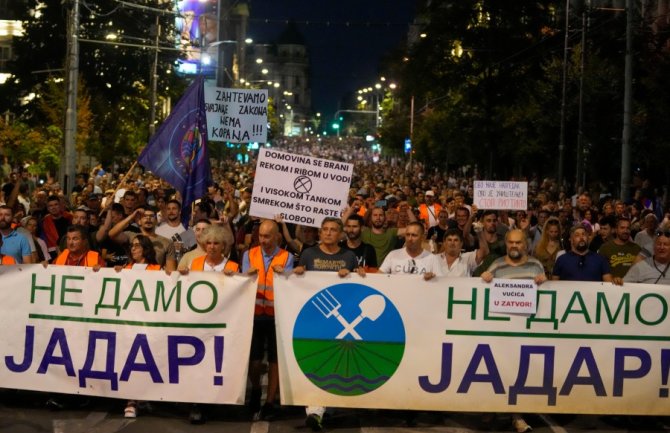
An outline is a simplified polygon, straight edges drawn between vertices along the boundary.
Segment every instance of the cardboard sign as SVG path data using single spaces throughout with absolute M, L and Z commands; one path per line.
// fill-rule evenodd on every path
M 232 89 L 204 86 L 208 139 L 214 141 L 221 141 L 237 143 L 256 142 L 263 143 L 267 142 L 267 117 L 268 95 L 267 89 L 256 90 L 240 89 Z
M 474 181 L 474 194 L 473 203 L 480 209 L 509 210 L 527 210 L 527 182 L 489 181 L 483 180 L 481 181 Z

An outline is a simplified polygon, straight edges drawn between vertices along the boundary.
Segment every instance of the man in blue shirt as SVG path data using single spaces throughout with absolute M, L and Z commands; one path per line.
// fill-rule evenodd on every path
M 32 263 L 32 258 L 30 244 L 28 238 L 23 234 L 12 228 L 13 216 L 13 211 L 11 207 L 4 205 L 0 207 L 0 232 L 2 235 L 2 246 L 0 249 L 1 254 L 13 257 L 17 264 L 27 264 Z
M 585 226 L 578 225 L 572 228 L 570 234 L 571 250 L 558 257 L 555 264 L 552 275 L 552 280 L 587 281 L 597 281 L 612 282 L 612 276 L 609 263 L 604 257 L 588 249 L 588 235 Z

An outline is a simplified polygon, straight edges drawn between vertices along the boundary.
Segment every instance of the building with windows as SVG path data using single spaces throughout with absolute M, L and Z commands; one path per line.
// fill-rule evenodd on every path
M 244 70 L 247 77 L 242 76 L 239 81 L 241 86 L 261 88 L 267 88 L 274 104 L 281 126 L 280 134 L 291 136 L 304 134 L 311 111 L 311 93 L 309 77 L 309 55 L 304 38 L 294 23 L 290 23 L 273 44 L 251 44 L 247 46 L 246 58 Z
M 0 0 L 0 84 L 4 83 L 9 77 L 8 69 L 9 63 L 13 58 L 12 45 L 13 37 L 23 35 L 22 22 L 15 19 L 16 17 L 9 5 L 11 0 Z

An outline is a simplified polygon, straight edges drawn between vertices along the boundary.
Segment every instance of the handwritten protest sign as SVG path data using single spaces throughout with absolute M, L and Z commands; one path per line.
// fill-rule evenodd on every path
M 479 181 L 474 181 L 474 197 L 473 201 L 476 206 L 481 209 L 510 210 L 527 210 L 527 182 L 490 181 L 484 180 Z
M 490 289 L 491 290 L 489 312 L 515 314 L 535 314 L 537 310 L 537 286 L 533 280 L 511 279 L 493 279 Z
M 340 217 L 342 209 L 347 206 L 347 196 L 353 170 L 352 164 L 281 152 L 271 149 L 261 149 L 257 164 L 250 213 L 253 217 L 272 218 L 278 214 L 282 215 L 285 221 L 310 226 L 319 227 L 324 217 Z
M 237 143 L 250 142 L 266 143 L 267 139 L 267 116 L 268 94 L 267 90 L 229 89 L 209 86 L 205 86 L 204 90 L 205 96 L 205 106 L 207 123 L 208 139 L 214 141 L 224 141 Z

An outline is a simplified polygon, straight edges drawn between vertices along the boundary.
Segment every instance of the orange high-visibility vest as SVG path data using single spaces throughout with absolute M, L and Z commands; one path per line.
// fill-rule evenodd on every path
M 86 254 L 83 266 L 92 267 L 99 264 L 99 255 L 97 252 L 89 250 Z M 67 265 L 67 259 L 69 255 L 70 251 L 66 248 L 56 259 L 54 263 L 56 265 Z
M 194 271 L 203 271 L 206 257 L 206 255 L 203 255 L 194 259 L 191 264 L 190 269 Z M 235 272 L 239 272 L 239 266 L 235 261 L 228 260 L 224 267 L 224 271 L 229 270 Z
M 2 257 L 1 264 L 4 265 L 15 265 L 16 263 L 15 259 L 11 256 L 7 255 L 3 255 Z
M 274 316 L 273 270 L 272 269 L 275 265 L 285 266 L 289 258 L 289 253 L 283 249 L 279 249 L 278 253 L 274 255 L 270 263 L 266 273 L 263 257 L 262 249 L 259 245 L 249 250 L 249 261 L 251 267 L 258 269 L 258 278 L 255 311 L 255 316 L 265 315 Z
M 430 219 L 429 218 L 431 212 L 426 204 L 421 204 L 419 207 L 419 218 L 424 221 L 424 225 L 426 229 L 430 228 L 429 223 Z M 442 208 L 438 203 L 433 203 L 434 212 L 433 216 L 437 222 L 437 217 L 439 213 Z

